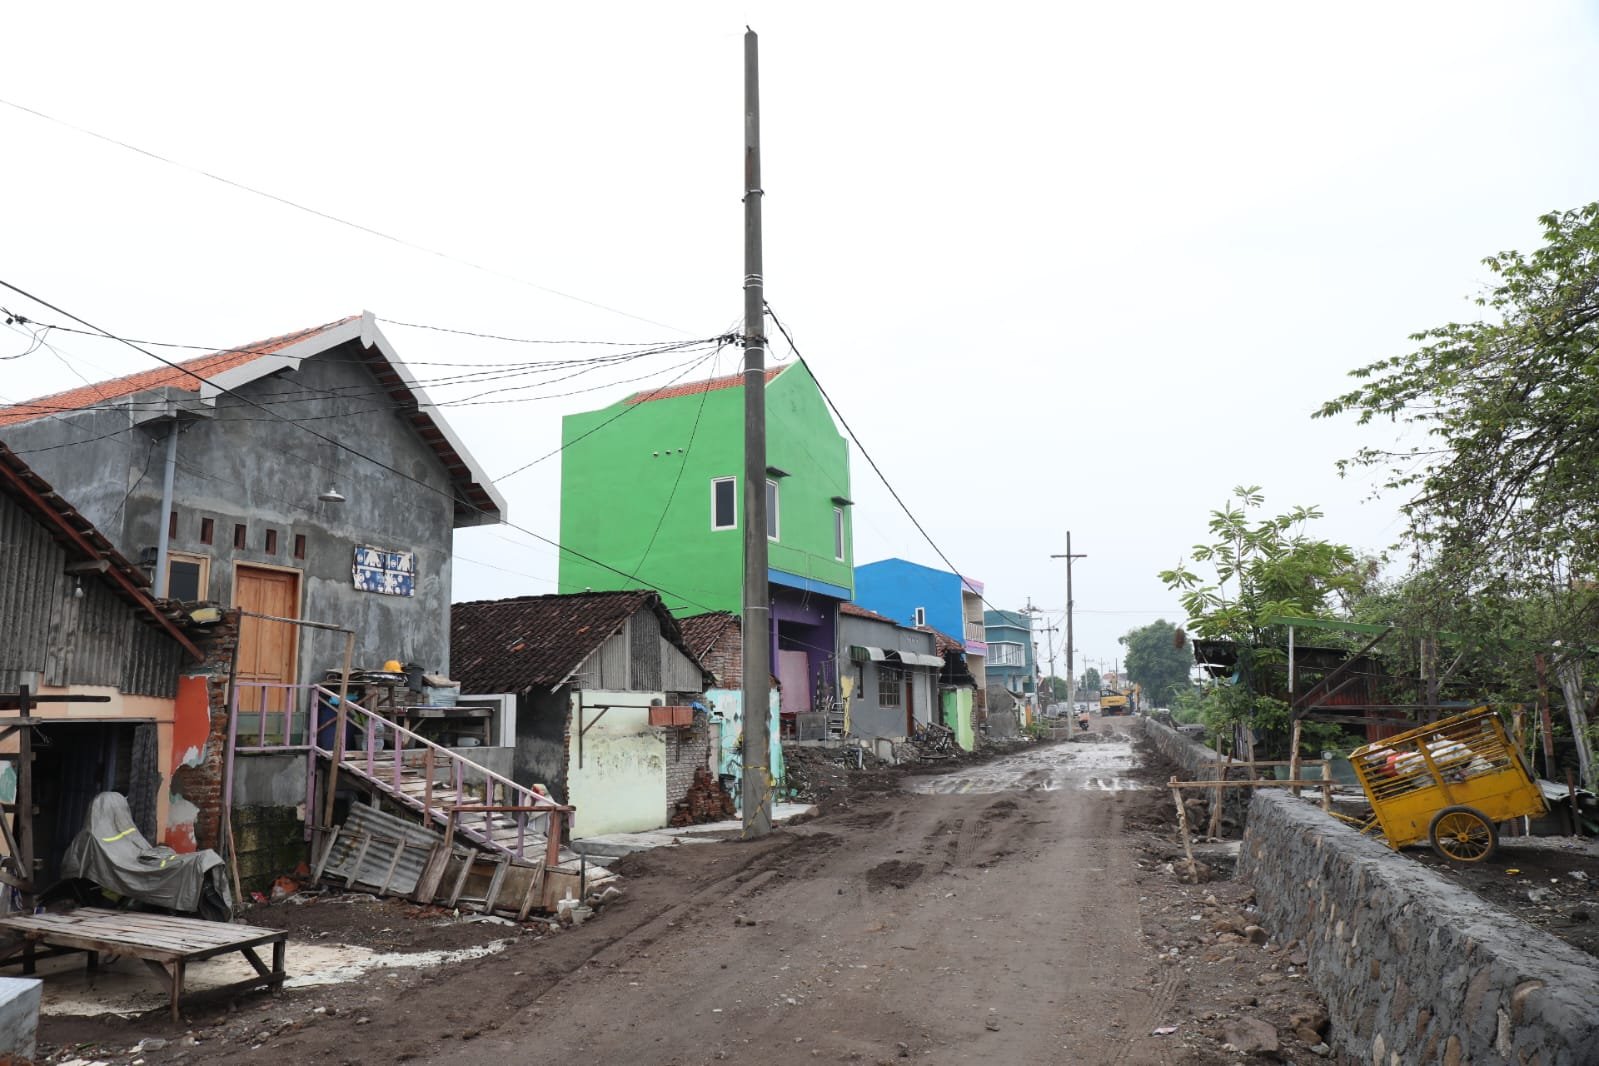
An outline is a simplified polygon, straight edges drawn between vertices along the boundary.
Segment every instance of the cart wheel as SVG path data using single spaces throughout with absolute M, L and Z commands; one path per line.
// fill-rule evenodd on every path
M 1451 806 L 1439 811 L 1428 826 L 1431 845 L 1436 853 L 1447 860 L 1471 863 L 1481 862 L 1489 858 L 1497 848 L 1497 832 L 1492 822 L 1476 809 L 1465 806 Z

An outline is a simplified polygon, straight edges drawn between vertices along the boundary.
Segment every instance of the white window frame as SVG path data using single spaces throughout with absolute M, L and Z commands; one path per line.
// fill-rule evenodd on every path
M 779 484 L 776 480 L 770 478 L 766 480 L 767 502 L 767 534 L 770 541 L 776 542 L 780 540 L 780 495 Z
M 925 607 L 918 606 L 914 608 L 913 615 L 913 625 L 918 627 L 927 625 Z
M 846 539 L 845 534 L 846 530 L 844 510 L 840 507 L 834 507 L 835 520 L 834 524 L 835 540 L 835 560 L 844 562 L 846 558 Z
M 711 502 L 710 527 L 712 531 L 734 530 L 738 528 L 738 507 L 737 476 L 732 476 L 713 478 L 711 482 Z M 717 525 L 717 486 L 723 483 L 731 483 L 733 487 L 733 520 L 731 524 L 725 525 Z

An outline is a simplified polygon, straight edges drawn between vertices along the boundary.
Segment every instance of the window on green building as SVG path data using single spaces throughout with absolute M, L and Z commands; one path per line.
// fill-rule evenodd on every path
M 773 480 L 766 480 L 766 526 L 768 538 L 775 541 L 779 539 L 780 532 L 779 519 L 779 495 L 777 482 Z
M 712 479 L 712 529 L 717 530 L 737 528 L 736 491 L 736 477 Z
M 845 524 L 843 508 L 834 508 L 835 560 L 845 561 Z

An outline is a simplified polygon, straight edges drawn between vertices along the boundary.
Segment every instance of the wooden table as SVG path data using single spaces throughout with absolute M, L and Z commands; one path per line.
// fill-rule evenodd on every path
M 234 992 L 260 988 L 281 989 L 285 976 L 286 931 L 149 913 L 85 908 L 61 914 L 14 915 L 0 919 L 0 929 L 20 932 L 25 940 L 0 959 L 3 964 L 20 952 L 25 973 L 32 973 L 39 944 L 56 949 L 47 955 L 86 951 L 89 971 L 97 968 L 102 954 L 139 958 L 158 976 L 169 995 L 172 1020 L 180 1021 L 179 1006 L 187 964 L 235 951 L 242 953 L 256 971 L 256 977 L 205 991 L 210 992 Z M 254 949 L 271 944 L 272 963 L 269 969 Z

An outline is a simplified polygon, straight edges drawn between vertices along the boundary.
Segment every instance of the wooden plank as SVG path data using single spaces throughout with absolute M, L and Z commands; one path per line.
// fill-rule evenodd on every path
M 415 902 L 425 904 L 433 903 L 450 857 L 450 849 L 442 844 L 435 843 L 418 879 L 417 885 L 410 898 Z
M 448 900 L 448 906 L 455 907 L 459 900 L 474 864 L 474 856 L 470 854 L 463 857 L 460 870 Z
M 485 897 L 481 912 L 485 914 L 491 913 L 497 900 L 503 884 L 509 864 L 509 856 L 504 856 L 497 865 Z
M 324 848 L 320 859 L 313 874 L 313 881 L 321 881 L 326 867 L 331 857 L 333 850 L 339 839 L 339 835 L 342 831 L 343 826 L 335 826 Z
M 1320 788 L 1327 783 L 1321 780 L 1265 779 L 1244 780 L 1174 781 L 1170 787 L 1177 788 L 1259 787 L 1291 788 L 1295 787 L 1306 788 L 1312 787 Z

